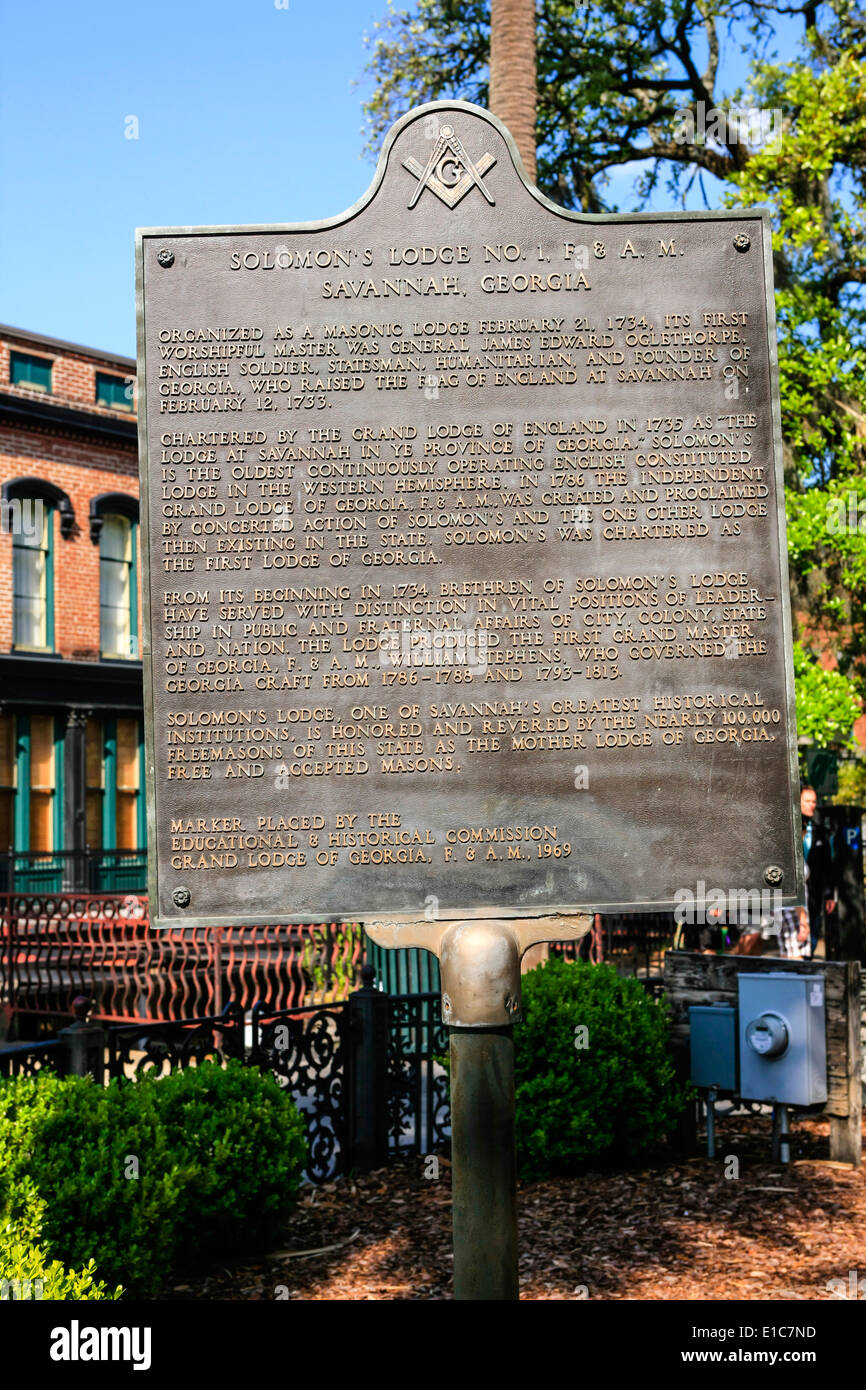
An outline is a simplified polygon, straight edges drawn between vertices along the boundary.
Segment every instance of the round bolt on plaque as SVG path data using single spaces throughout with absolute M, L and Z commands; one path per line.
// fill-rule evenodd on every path
M 172 892 L 172 899 L 175 905 L 179 908 L 186 908 L 189 904 L 191 900 L 190 889 L 183 887 L 179 887 Z
M 769 865 L 764 872 L 764 878 L 767 884 L 772 885 L 777 885 L 782 881 L 783 875 L 782 869 L 776 865 Z
M 750 237 L 746 233 L 741 233 L 734 236 L 733 241 L 733 245 L 738 252 L 744 252 L 750 249 L 751 243 Z
M 157 258 L 159 265 L 163 268 L 170 268 L 174 262 L 174 253 L 170 250 L 164 249 L 159 251 Z

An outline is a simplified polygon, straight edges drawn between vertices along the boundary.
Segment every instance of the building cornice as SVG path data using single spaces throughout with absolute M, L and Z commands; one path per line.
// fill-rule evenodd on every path
M 137 445 L 137 426 L 135 417 L 113 419 L 72 406 L 56 404 L 50 400 L 32 399 L 0 392 L 0 422 L 22 428 L 38 429 L 49 432 L 72 432 L 115 441 L 121 441 L 134 447 Z
M 0 656 L 0 711 L 70 708 L 92 709 L 95 713 L 108 711 L 141 712 L 143 705 L 142 662 L 93 662 L 69 660 L 58 656 L 35 656 L 31 654 L 6 653 Z
M 8 325 L 0 324 L 0 339 L 10 339 L 22 344 L 28 344 L 51 349 L 58 352 L 88 357 L 93 360 L 125 369 L 127 375 L 135 373 L 136 367 L 135 359 L 113 354 L 73 342 L 66 341 Z

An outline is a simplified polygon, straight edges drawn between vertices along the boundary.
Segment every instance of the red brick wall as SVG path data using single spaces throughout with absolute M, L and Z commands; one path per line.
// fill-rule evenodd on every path
M 68 540 L 61 537 L 58 510 L 52 513 L 54 569 L 54 650 L 66 659 L 94 661 L 99 659 L 99 548 L 89 537 L 90 498 L 105 492 L 118 492 L 138 497 L 137 451 L 134 442 L 101 443 L 62 428 L 28 427 L 23 423 L 0 427 L 0 483 L 24 476 L 47 480 L 68 494 L 75 511 L 75 528 Z M 47 344 L 18 333 L 4 332 L 0 339 L 0 390 L 24 401 L 65 403 L 99 418 L 130 419 L 129 414 L 95 405 L 95 373 L 101 370 L 127 379 L 133 369 L 115 359 Z M 52 359 L 52 395 L 10 384 L 10 355 L 13 350 Z M 0 531 L 0 653 L 12 649 L 12 535 Z M 141 613 L 139 564 L 139 609 Z
M 119 492 L 138 497 L 137 455 L 134 449 L 102 446 L 88 441 L 42 435 L 21 429 L 0 428 L 0 483 L 25 475 L 48 480 L 68 494 L 75 510 L 75 530 L 68 540 L 61 537 L 58 510 L 52 512 L 54 568 L 54 648 L 64 658 L 93 661 L 99 659 L 99 546 L 91 541 L 89 531 L 90 498 L 103 492 Z M 0 533 L 0 651 L 10 652 L 12 644 L 12 535 Z
M 56 400 L 85 407 L 99 417 L 116 419 L 129 413 L 96 404 L 96 372 L 116 376 L 126 381 L 135 374 L 133 369 L 120 365 L 109 357 L 101 358 L 65 350 L 55 349 L 38 342 L 32 342 L 23 335 L 18 339 L 7 333 L 0 341 L 0 385 L 3 391 L 26 400 Z M 12 352 L 20 352 L 52 361 L 52 395 L 20 385 L 13 386 L 10 381 L 10 361 Z

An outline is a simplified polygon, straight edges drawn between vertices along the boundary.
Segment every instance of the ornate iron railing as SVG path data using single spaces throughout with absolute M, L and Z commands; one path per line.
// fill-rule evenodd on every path
M 45 1070 L 61 1075 L 65 1074 L 66 1049 L 60 1039 L 49 1039 L 44 1041 L 15 1043 L 0 1046 L 0 1077 L 7 1078 L 18 1076 L 36 1077 Z
M 344 1001 L 359 984 L 366 944 L 361 924 L 272 924 L 151 929 L 146 893 L 45 892 L 41 893 L 0 893 L 0 1004 L 13 1015 L 69 1016 L 71 998 L 80 993 L 94 1001 L 93 1017 L 107 1023 L 153 1020 L 167 1021 L 218 1015 L 226 998 L 248 1011 L 263 997 L 275 1011 Z M 570 959 L 611 960 L 624 972 L 653 977 L 672 930 L 672 918 L 657 914 L 653 917 L 597 917 L 591 934 L 578 943 L 552 943 L 551 950 Z M 379 951 L 370 945 L 370 958 L 393 996 L 431 994 L 438 990 L 438 963 L 425 951 Z
M 444 1063 L 448 1050 L 448 1031 L 441 1021 L 441 998 L 439 993 L 390 995 L 388 1065 L 388 1126 L 389 1148 L 403 1154 L 426 1154 L 448 1142 L 450 1138 L 450 1107 L 449 1082 Z
M 82 993 L 94 1001 L 93 1017 L 108 1023 L 141 1020 L 178 1020 L 219 1014 L 227 998 L 249 1011 L 258 999 L 267 998 L 275 1009 L 344 1000 L 358 983 L 365 945 L 360 924 L 266 925 L 231 927 L 172 927 L 158 930 L 150 928 L 146 894 L 41 894 L 0 894 L 0 1001 L 12 1014 L 68 1016 L 71 997 Z
M 309 1150 L 306 1176 L 310 1181 L 321 1182 L 345 1170 L 348 1162 L 347 1143 L 348 1123 L 347 1070 L 349 1005 L 344 1002 L 312 1009 L 274 1010 L 261 1003 L 253 1008 L 250 1063 L 270 1069 L 281 1083 L 289 1088 L 306 1121 Z
M 147 849 L 105 850 L 86 847 L 81 849 L 49 852 L 6 850 L 0 857 L 0 892 L 16 892 L 21 894 L 75 892 L 143 893 L 146 889 L 147 867 Z
M 147 902 L 138 895 L 57 894 L 0 894 L 0 997 L 12 1013 L 61 1016 L 70 1012 L 70 1000 L 81 993 L 99 999 L 99 1015 L 106 1019 L 127 1017 L 133 1001 L 146 996 L 149 976 Z
M 124 1025 L 107 1030 L 107 1077 L 133 1080 L 147 1072 L 161 1076 L 170 1071 L 208 1060 L 221 1062 L 229 1057 L 245 1061 L 245 1023 L 243 1011 L 237 1004 L 229 1003 L 221 1015 L 170 1022 Z

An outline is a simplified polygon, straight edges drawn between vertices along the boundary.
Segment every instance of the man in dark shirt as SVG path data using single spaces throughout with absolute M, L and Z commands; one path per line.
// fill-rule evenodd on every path
M 817 794 L 812 786 L 803 786 L 800 798 L 806 883 L 806 902 L 809 918 L 811 945 L 811 953 L 814 957 L 821 930 L 822 910 L 826 910 L 828 914 L 835 910 L 835 877 L 829 837 L 823 826 L 814 819 L 817 802 Z

